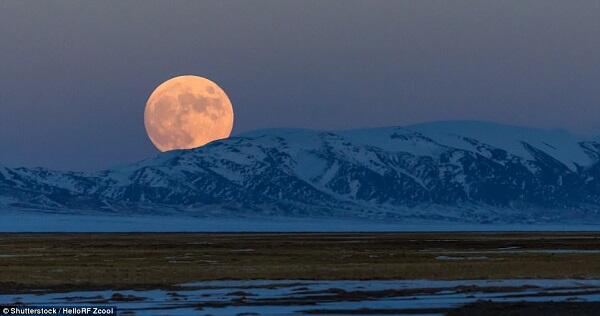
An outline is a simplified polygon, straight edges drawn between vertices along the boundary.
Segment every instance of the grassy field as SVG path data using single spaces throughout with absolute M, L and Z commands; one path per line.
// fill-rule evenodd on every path
M 180 283 L 204 280 L 229 279 L 485 279 L 512 278 L 600 278 L 600 237 L 599 233 L 382 233 L 378 234 L 4 234 L 0 235 L 0 291 L 9 292 L 48 289 L 136 288 L 167 287 Z

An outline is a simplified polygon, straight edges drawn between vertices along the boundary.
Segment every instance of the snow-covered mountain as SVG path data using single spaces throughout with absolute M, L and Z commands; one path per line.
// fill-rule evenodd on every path
M 0 166 L 0 210 L 37 210 L 66 213 L 106 212 L 120 214 L 181 214 L 210 217 L 229 216 L 264 216 L 371 219 L 401 221 L 410 219 L 482 223 L 544 222 L 559 223 L 563 221 L 600 222 L 600 138 L 579 137 L 564 131 L 533 129 L 489 123 L 460 121 L 430 123 L 411 126 L 341 131 L 318 131 L 294 129 L 262 130 L 211 143 L 198 149 L 168 152 L 153 158 L 123 167 L 91 173 L 53 171 L 40 168 L 8 168 Z

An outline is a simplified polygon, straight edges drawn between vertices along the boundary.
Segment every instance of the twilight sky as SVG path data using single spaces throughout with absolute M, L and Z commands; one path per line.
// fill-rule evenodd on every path
M 218 83 L 230 96 L 235 112 L 234 134 L 259 128 L 292 127 L 335 129 L 408 124 L 432 120 L 477 119 L 600 134 L 600 1 L 399 1 L 306 0 L 242 1 L 30 1 L 9 0 L 0 2 L 0 164 L 11 166 L 42 166 L 60 169 L 93 170 L 150 157 L 157 152 L 147 137 L 142 118 L 147 97 L 158 84 L 176 75 L 189 74 L 204 76 Z

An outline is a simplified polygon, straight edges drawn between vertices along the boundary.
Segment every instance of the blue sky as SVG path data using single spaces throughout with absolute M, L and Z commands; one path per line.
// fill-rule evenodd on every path
M 296 127 L 336 129 L 408 124 L 437 120 L 464 119 L 489 120 L 537 127 L 562 128 L 581 133 L 600 133 L 600 1 L 349 1 L 143 1 L 0 1 L 0 110 L 0 164 L 11 166 L 43 166 L 60 169 L 91 170 L 142 159 L 157 153 L 144 132 L 143 115 L 145 102 L 152 89 L 170 77 L 185 74 L 203 75 L 221 85 L 232 100 L 236 116 L 234 133 L 273 127 Z

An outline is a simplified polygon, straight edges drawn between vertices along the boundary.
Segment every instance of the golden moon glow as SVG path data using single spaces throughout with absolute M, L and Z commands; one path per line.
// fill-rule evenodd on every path
M 196 148 L 212 141 L 229 137 L 233 126 L 234 115 L 232 105 L 227 95 L 217 84 L 205 78 L 191 75 L 186 75 L 173 78 L 159 85 L 150 96 L 146 105 L 144 119 L 146 129 L 149 137 L 154 145 L 161 151 Z

